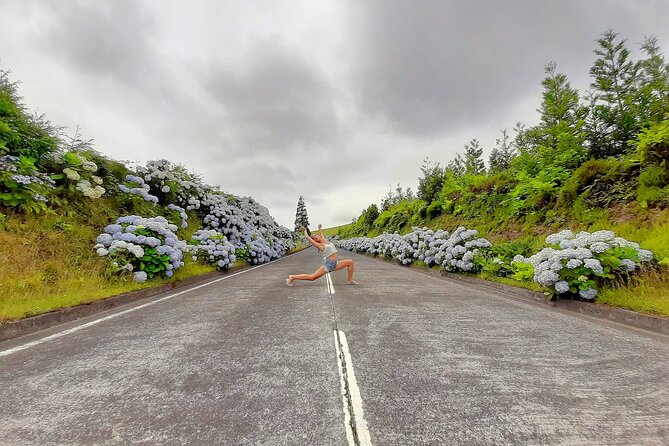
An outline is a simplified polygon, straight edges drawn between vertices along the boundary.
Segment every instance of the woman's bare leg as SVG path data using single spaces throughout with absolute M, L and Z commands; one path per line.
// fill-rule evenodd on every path
M 345 259 L 337 262 L 337 266 L 335 267 L 335 271 L 345 268 L 348 268 L 348 277 L 347 284 L 357 284 L 357 282 L 353 280 L 354 265 L 353 261 L 349 259 Z
M 322 266 L 312 274 L 289 275 L 287 279 L 287 284 L 291 287 L 294 280 L 307 280 L 312 281 L 324 275 L 326 272 L 325 268 Z

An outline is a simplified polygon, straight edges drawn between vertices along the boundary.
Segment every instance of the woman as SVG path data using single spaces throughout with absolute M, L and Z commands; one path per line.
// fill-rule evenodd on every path
M 307 280 L 312 281 L 320 277 L 329 272 L 336 271 L 344 268 L 348 268 L 348 279 L 347 284 L 352 285 L 359 284 L 353 280 L 354 265 L 353 261 L 349 259 L 337 261 L 336 247 L 330 242 L 328 242 L 323 233 L 321 224 L 318 225 L 319 235 L 310 236 L 304 227 L 300 228 L 303 230 L 305 238 L 314 246 L 323 253 L 323 266 L 320 266 L 319 269 L 312 274 L 289 275 L 286 280 L 287 286 L 293 286 L 293 280 Z

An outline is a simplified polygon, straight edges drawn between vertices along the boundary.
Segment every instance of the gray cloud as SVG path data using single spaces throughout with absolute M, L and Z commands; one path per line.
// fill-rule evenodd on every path
M 278 42 L 263 42 L 255 47 L 248 63 L 241 67 L 218 66 L 212 69 L 205 83 L 207 90 L 220 107 L 227 126 L 236 130 L 244 150 L 256 150 L 287 151 L 294 148 L 307 148 L 325 145 L 335 138 L 338 131 L 338 119 L 334 107 L 334 94 L 331 86 L 315 65 L 295 51 Z
M 70 1 L 48 2 L 43 4 L 51 10 L 54 17 L 50 26 L 40 32 L 40 42 L 58 56 L 63 57 L 79 72 L 97 76 L 110 76 L 116 80 L 134 87 L 144 86 L 152 81 L 151 74 L 156 72 L 156 61 L 149 43 L 156 30 L 155 22 L 151 15 L 136 2 L 131 0 L 113 0 L 89 2 L 68 0 Z
M 649 32 L 647 19 L 662 27 L 662 21 L 666 26 L 669 10 L 667 2 L 655 1 L 641 2 L 647 10 L 658 14 L 639 14 L 639 3 L 634 3 L 635 15 L 621 3 L 606 1 L 569 1 L 553 2 L 529 0 L 497 2 L 481 1 L 429 1 L 374 0 L 362 2 L 350 2 L 352 87 L 358 94 L 359 104 L 363 109 L 384 119 L 398 132 L 426 136 L 500 118 L 523 96 L 535 90 L 543 76 L 543 64 L 556 59 L 560 70 L 577 74 L 577 83 L 582 83 L 593 57 L 594 39 L 608 28 L 635 34 Z

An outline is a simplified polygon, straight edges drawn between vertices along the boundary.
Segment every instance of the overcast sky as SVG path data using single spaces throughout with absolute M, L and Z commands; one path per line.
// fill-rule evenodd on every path
M 502 128 L 511 129 L 516 121 L 536 124 L 544 65 L 552 60 L 583 93 L 589 85 L 588 71 L 594 59 L 595 40 L 609 28 L 619 33 L 636 53 L 645 35 L 658 36 L 663 52 L 669 56 L 669 0 L 454 1 L 392 0 L 246 0 L 242 1 L 0 0 L 0 68 L 11 71 L 28 108 L 45 113 L 52 122 L 73 129 L 80 124 L 83 137 L 93 139 L 97 150 L 115 159 L 137 161 L 166 158 L 202 175 L 205 181 L 235 195 L 251 196 L 267 207 L 279 223 L 292 228 L 298 197 L 303 194 L 312 226 L 320 222 L 326 227 L 347 223 L 370 203 L 379 203 L 392 183 L 416 189 L 421 161 L 426 157 L 445 165 L 471 138 L 479 138 L 487 156 Z

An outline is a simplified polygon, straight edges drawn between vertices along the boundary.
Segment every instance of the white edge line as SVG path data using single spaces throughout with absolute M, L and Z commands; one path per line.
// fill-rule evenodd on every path
M 297 253 L 293 253 L 288 256 L 243 270 L 211 281 L 164 297 L 111 315 L 56 333 L 37 340 L 2 351 L 0 351 L 0 357 L 6 356 L 11 354 L 69 334 L 83 329 L 104 321 L 153 305 L 172 298 L 230 278 L 256 269 L 284 259 Z
M 346 364 L 349 392 L 355 420 L 358 440 L 360 446 L 370 446 L 372 445 L 367 423 L 364 416 L 360 391 L 356 380 L 351 357 L 349 351 L 345 333 L 339 329 L 338 332 Z
M 334 334 L 334 341 L 336 350 L 337 358 L 337 366 L 340 379 L 340 383 L 342 400 L 344 416 L 344 420 L 346 432 L 346 436 L 348 441 L 349 446 L 355 446 L 354 440 L 351 427 L 351 418 L 348 407 L 348 403 L 345 394 L 345 385 L 343 372 L 340 358 L 341 354 L 339 346 L 339 342 L 337 338 L 337 332 L 335 329 Z

